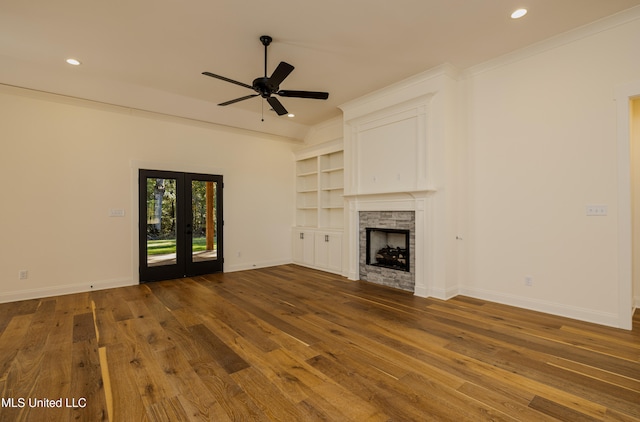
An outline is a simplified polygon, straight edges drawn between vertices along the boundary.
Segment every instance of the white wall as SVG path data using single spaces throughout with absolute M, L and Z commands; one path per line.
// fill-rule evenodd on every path
M 553 40 L 529 50 L 470 71 L 466 81 L 467 143 L 468 150 L 467 187 L 466 279 L 461 287 L 466 294 L 611 325 L 618 324 L 619 306 L 617 251 L 618 199 L 615 87 L 620 84 L 637 79 L 640 72 L 638 45 L 640 38 L 640 19 L 633 18 L 604 29 L 601 25 L 589 31 Z M 607 217 L 586 217 L 584 208 L 590 204 L 604 204 L 609 208 Z M 524 286 L 525 277 L 532 277 L 533 287 Z
M 0 86 L 0 144 L 0 178 L 3 182 L 0 220 L 0 302 L 60 293 L 137 283 L 137 266 L 136 166 L 183 171 L 207 172 L 224 175 L 225 271 L 229 271 L 291 262 L 290 229 L 293 223 L 293 143 L 275 137 L 103 105 L 4 86 Z M 110 208 L 126 210 L 125 218 L 108 217 Z M 18 280 L 18 272 L 24 269 L 30 271 L 28 280 Z

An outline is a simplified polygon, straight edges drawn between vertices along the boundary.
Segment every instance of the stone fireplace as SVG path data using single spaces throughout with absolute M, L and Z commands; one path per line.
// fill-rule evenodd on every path
M 415 288 L 415 267 L 411 258 L 412 252 L 415 248 L 415 213 L 411 211 L 361 211 L 359 215 L 359 255 L 360 279 L 413 292 Z

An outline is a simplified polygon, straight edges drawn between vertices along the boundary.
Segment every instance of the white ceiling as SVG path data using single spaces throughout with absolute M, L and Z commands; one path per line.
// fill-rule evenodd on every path
M 288 0 L 110 0 L 0 0 L 0 83 L 216 123 L 295 138 L 302 138 L 310 126 L 341 114 L 338 106 L 365 94 L 444 63 L 449 63 L 462 70 L 640 4 L 640 0 L 329 0 L 320 1 Z M 264 48 L 258 38 L 264 34 L 275 39 L 269 49 L 268 74 L 272 72 L 281 60 L 297 67 L 279 88 L 290 90 L 329 91 L 329 100 L 279 98 L 286 108 L 296 114 L 296 118 L 278 117 L 261 98 L 254 98 L 225 107 L 218 107 L 218 103 L 253 93 L 246 88 L 201 75 L 204 70 L 249 84 L 264 73 Z M 529 13 L 520 20 L 511 20 L 509 14 L 518 7 L 528 7 Z M 69 56 L 79 59 L 83 65 L 74 68 L 64 62 Z

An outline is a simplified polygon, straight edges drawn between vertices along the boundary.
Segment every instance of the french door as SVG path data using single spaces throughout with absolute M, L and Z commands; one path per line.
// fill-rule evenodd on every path
M 223 193 L 222 176 L 140 169 L 139 174 L 139 236 L 140 260 L 139 269 L 141 282 L 165 280 L 223 271 L 223 221 L 222 217 Z

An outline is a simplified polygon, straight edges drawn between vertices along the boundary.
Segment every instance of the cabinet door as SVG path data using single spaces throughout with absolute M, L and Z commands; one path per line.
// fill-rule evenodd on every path
M 329 260 L 329 234 L 321 232 L 319 232 L 315 238 L 315 265 L 320 268 L 324 269 L 328 268 Z
M 301 230 L 294 230 L 293 247 L 293 258 L 294 262 L 304 265 L 314 265 L 314 233 L 312 232 Z
M 316 234 L 315 245 L 315 266 L 336 273 L 341 273 L 342 269 L 342 235 L 338 233 L 328 232 L 320 232 Z
M 327 268 L 331 271 L 338 273 L 342 273 L 342 234 L 337 233 L 333 233 L 329 235 L 329 239 L 328 246 L 329 244 L 328 257 L 328 266 Z

